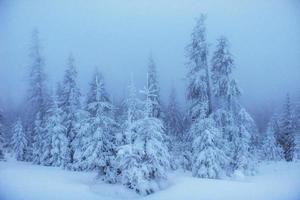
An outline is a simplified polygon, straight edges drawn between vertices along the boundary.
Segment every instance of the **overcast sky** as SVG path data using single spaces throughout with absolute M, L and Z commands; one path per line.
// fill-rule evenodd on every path
M 139 86 L 145 83 L 145 71 L 147 64 L 148 56 L 152 54 L 157 64 L 163 95 L 165 97 L 172 84 L 177 87 L 182 98 L 183 94 L 186 58 L 184 48 L 189 43 L 191 31 L 195 23 L 195 18 L 202 13 L 207 14 L 207 30 L 211 56 L 216 40 L 221 34 L 227 36 L 231 44 L 231 49 L 236 65 L 235 76 L 243 91 L 244 99 L 247 99 L 246 104 L 260 105 L 281 99 L 288 92 L 300 91 L 300 0 L 184 0 L 71 0 L 0 0 L 0 99 L 12 99 L 17 103 L 23 96 L 27 85 L 26 78 L 30 61 L 28 57 L 29 44 L 31 32 L 36 26 L 39 30 L 43 47 L 43 54 L 46 59 L 46 68 L 51 84 L 61 79 L 66 65 L 66 58 L 71 51 L 75 57 L 80 79 L 80 87 L 85 90 L 96 66 L 104 73 L 107 84 L 114 98 L 125 94 L 127 83 L 132 71 L 136 81 Z

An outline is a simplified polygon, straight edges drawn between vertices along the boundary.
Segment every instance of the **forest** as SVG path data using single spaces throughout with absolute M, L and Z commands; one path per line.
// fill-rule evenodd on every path
M 42 166 L 57 167 L 67 171 L 84 172 L 97 172 L 95 178 L 109 184 L 122 186 L 142 196 L 150 195 L 164 189 L 164 184 L 168 179 L 168 172 L 181 170 L 191 173 L 193 177 L 201 179 L 216 179 L 225 180 L 231 177 L 242 176 L 255 176 L 258 172 L 257 168 L 260 163 L 273 162 L 296 162 L 300 160 L 300 98 L 293 100 L 287 93 L 284 103 L 277 108 L 268 121 L 265 131 L 258 130 L 257 123 L 241 102 L 242 92 L 233 74 L 237 66 L 231 52 L 229 39 L 225 36 L 220 36 L 212 46 L 207 44 L 206 15 L 202 15 L 197 19 L 190 36 L 190 42 L 186 46 L 186 74 L 181 74 L 184 78 L 186 102 L 184 106 L 178 102 L 176 87 L 171 87 L 168 102 L 162 103 L 159 76 L 154 56 L 149 56 L 146 74 L 135 74 L 126 78 L 130 83 L 124 96 L 118 101 L 112 99 L 105 81 L 111 77 L 104 77 L 99 67 L 91 74 L 88 91 L 81 90 L 78 83 L 77 60 L 81 59 L 70 54 L 66 60 L 64 78 L 57 83 L 49 83 L 45 70 L 47 59 L 41 50 L 40 31 L 34 30 L 30 39 L 29 65 L 26 97 L 15 113 L 7 113 L 4 107 L 0 112 L 0 161 L 7 162 L 11 159 Z M 138 88 L 135 83 L 135 75 L 144 77 L 144 87 Z

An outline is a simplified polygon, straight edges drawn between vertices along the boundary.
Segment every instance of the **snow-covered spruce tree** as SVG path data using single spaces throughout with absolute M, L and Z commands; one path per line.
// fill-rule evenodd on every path
M 208 67 L 207 61 L 208 49 L 206 39 L 205 15 L 200 15 L 202 16 L 198 19 L 191 35 L 191 43 L 187 47 L 188 69 L 187 79 L 188 83 L 187 90 L 187 97 L 189 104 L 189 114 L 192 120 L 200 118 L 204 118 L 208 116 L 211 112 L 211 102 L 210 87 Z
M 35 164 L 41 164 L 43 152 L 43 148 L 42 144 L 44 133 L 44 128 L 43 126 L 40 112 L 39 111 L 36 115 L 36 116 L 33 127 L 33 132 L 34 138 L 33 136 L 32 153 L 32 162 Z
M 162 117 L 162 111 L 160 103 L 160 92 L 158 80 L 156 66 L 152 57 L 151 55 L 149 59 L 148 70 L 148 77 L 147 82 L 148 88 L 152 88 L 151 93 L 152 91 L 151 97 L 150 97 L 153 104 L 152 107 L 152 116 L 158 118 Z
M 139 99 L 137 97 L 136 90 L 132 77 L 131 80 L 129 87 L 128 86 L 129 92 L 128 97 L 126 101 L 126 118 L 122 127 L 123 137 L 123 141 L 121 145 L 118 149 L 116 161 L 117 161 L 117 166 L 119 170 L 118 181 L 122 184 L 126 186 L 131 189 L 135 189 L 143 177 L 142 174 L 137 174 L 137 169 L 141 168 L 141 161 L 139 157 L 134 153 L 137 153 L 133 151 L 133 145 L 132 143 L 135 125 L 137 120 L 140 120 L 142 116 L 142 112 Z
M 294 127 L 292 114 L 291 107 L 290 99 L 289 95 L 287 95 L 283 110 L 283 113 L 281 117 L 280 128 L 279 144 L 280 144 L 283 149 L 285 161 L 292 161 L 293 159 L 295 147 L 295 141 L 294 134 L 295 130 Z
M 283 158 L 283 154 L 282 149 L 278 144 L 276 138 L 276 131 L 277 125 L 275 117 L 276 116 L 272 117 L 269 123 L 268 124 L 267 130 L 265 134 L 265 137 L 263 141 L 262 152 L 262 158 L 263 160 L 272 161 L 277 161 L 282 159 Z
M 218 41 L 217 46 L 212 58 L 212 66 L 211 73 L 213 92 L 216 103 L 215 110 L 212 117 L 215 119 L 217 125 L 222 131 L 223 138 L 227 141 L 226 143 L 228 151 L 226 153 L 231 159 L 231 163 L 228 167 L 228 173 L 229 175 L 236 170 L 241 170 L 246 174 L 252 173 L 253 169 L 253 150 L 251 141 L 254 133 L 257 133 L 257 129 L 253 119 L 239 103 L 239 99 L 241 92 L 232 76 L 232 72 L 234 68 L 234 62 L 231 54 L 229 50 L 229 46 L 228 41 L 225 37 L 221 37 Z
M 131 80 L 130 84 L 128 88 L 129 90 L 128 97 L 126 101 L 126 118 L 123 125 L 123 131 L 124 129 L 123 138 L 124 144 L 128 144 L 131 140 L 131 131 L 132 123 L 142 118 L 142 108 L 141 110 L 142 102 L 138 99 L 137 95 L 137 91 L 132 77 Z
M 77 148 L 75 148 L 73 165 L 72 164 L 72 169 L 78 171 L 84 171 L 88 170 L 88 167 L 86 161 L 85 163 L 86 158 L 84 155 L 85 150 L 88 146 L 86 145 L 88 141 L 91 134 L 90 120 L 90 116 L 88 112 L 89 111 L 84 110 L 80 109 L 82 110 L 79 110 L 77 116 L 78 120 L 76 128 L 77 129 L 77 133 L 75 139 L 74 137 L 73 146 Z
M 67 66 L 65 73 L 63 82 L 63 86 L 61 89 L 59 99 L 59 106 L 63 112 L 63 124 L 66 129 L 66 140 L 67 138 L 66 153 L 63 162 L 63 167 L 68 169 L 72 169 L 74 160 L 74 153 L 76 148 L 73 143 L 78 131 L 78 112 L 80 108 L 80 92 L 76 82 L 77 76 L 77 72 L 75 68 L 74 59 L 71 54 L 68 59 Z
M 62 118 L 62 111 L 58 106 L 57 98 L 53 96 L 53 100 L 50 108 L 49 108 L 47 117 L 45 125 L 45 132 L 46 138 L 44 138 L 44 142 L 48 143 L 44 145 L 43 158 L 43 163 L 46 165 L 50 165 L 58 167 L 62 166 L 63 161 L 65 153 L 66 153 L 66 148 L 67 142 L 65 132 L 65 128 L 62 123 L 63 123 Z
M 84 162 L 88 170 L 98 170 L 100 178 L 108 182 L 115 182 L 114 161 L 116 153 L 115 139 L 114 135 L 117 127 L 117 125 L 113 117 L 113 106 L 105 89 L 104 80 L 102 74 L 96 72 L 93 77 L 92 81 L 90 85 L 90 90 L 87 99 L 87 110 L 89 114 L 90 133 L 87 139 L 85 151 L 82 153 L 85 158 Z
M 153 104 L 151 96 L 154 94 L 148 86 L 143 92 L 146 97 L 144 104 L 143 117 L 135 121 L 132 120 L 132 113 L 128 112 L 128 118 L 131 122 L 127 129 L 129 139 L 127 144 L 120 147 L 118 154 L 118 161 L 121 174 L 121 182 L 129 188 L 134 190 L 141 195 L 148 195 L 160 189 L 160 183 L 166 179 L 166 171 L 170 165 L 169 161 L 170 157 L 168 152 L 167 147 L 164 143 L 164 137 L 163 139 L 164 129 L 163 124 L 160 119 L 153 117 L 152 108 Z
M 299 95 L 298 101 L 296 103 L 296 107 L 294 116 L 295 130 L 294 134 L 295 140 L 295 148 L 294 155 L 295 159 L 300 160 L 300 97 Z
M 241 108 L 237 116 L 237 130 L 238 128 L 237 134 L 238 132 L 237 137 L 233 138 L 234 149 L 233 160 L 233 164 L 234 168 L 233 169 L 241 172 L 246 175 L 253 175 L 255 172 L 255 165 L 256 157 L 255 159 L 256 154 L 253 152 L 251 144 L 251 132 L 252 130 L 248 128 L 247 123 L 251 121 L 252 119 L 250 115 L 248 114 L 244 108 Z
M 57 102 L 54 101 L 56 101 L 52 94 L 51 98 L 50 96 L 48 102 L 48 108 L 46 112 L 46 114 L 43 121 L 42 128 L 43 132 L 41 136 L 41 144 L 40 142 L 41 148 L 41 155 L 40 160 L 41 164 L 47 166 L 51 166 L 52 164 L 52 158 L 51 154 L 52 146 L 52 133 L 53 135 L 52 129 L 48 126 L 50 125 L 49 123 L 53 113 L 52 112 L 53 104 Z
M 2 111 L 0 108 L 0 161 L 5 160 L 4 151 L 5 139 L 4 134 L 3 119 Z
M 171 166 L 174 170 L 178 167 L 183 165 L 183 160 L 182 153 L 185 148 L 186 143 L 184 140 L 183 134 L 184 130 L 183 120 L 183 116 L 180 110 L 179 109 L 175 88 L 172 88 L 171 91 L 168 104 L 164 112 L 165 113 L 164 122 L 166 130 L 167 139 L 167 143 L 169 151 L 172 155 L 173 162 L 172 160 L 171 165 Z
M 189 108 L 188 108 L 184 110 L 183 115 L 182 121 L 183 127 L 183 131 L 182 140 L 181 144 L 179 144 L 181 151 L 179 158 L 180 165 L 181 165 L 183 170 L 192 171 L 192 148 L 192 139 L 193 141 L 192 135 L 189 134 L 189 130 L 193 121 L 192 121 L 188 111 Z
M 171 91 L 169 98 L 169 101 L 165 113 L 166 111 L 165 123 L 167 135 L 175 140 L 176 139 L 182 139 L 183 131 L 183 117 L 179 109 L 175 88 L 172 88 Z
M 234 62 L 231 54 L 229 50 L 229 46 L 228 41 L 226 37 L 223 36 L 218 39 L 216 50 L 213 54 L 212 61 L 211 74 L 213 93 L 217 103 L 217 108 L 221 108 L 230 111 L 238 112 L 239 108 L 239 105 L 237 101 L 241 93 L 235 81 L 232 77 L 232 72 L 234 68 Z
M 45 65 L 45 61 L 41 53 L 41 48 L 39 34 L 38 30 L 34 30 L 32 34 L 31 46 L 30 51 L 30 56 L 31 62 L 30 66 L 29 83 L 29 87 L 27 95 L 27 102 L 25 116 L 26 121 L 24 123 L 26 131 L 29 135 L 28 134 L 29 145 L 33 144 L 37 142 L 40 143 L 40 141 L 34 141 L 33 142 L 34 138 L 39 138 L 35 135 L 34 126 L 34 122 L 38 113 L 39 113 L 41 122 L 42 124 L 46 114 L 47 106 L 48 102 L 46 101 L 48 96 L 46 86 L 46 76 L 44 70 Z M 32 148 L 28 149 L 28 154 L 33 154 L 29 151 Z M 39 149 L 33 149 L 31 150 L 37 152 Z M 37 160 L 36 157 L 31 159 Z M 31 157 L 31 155 L 27 155 L 27 157 Z M 40 163 L 36 162 L 38 164 Z M 41 155 L 36 155 L 37 156 Z
M 191 126 L 192 126 L 199 121 L 206 118 L 211 114 L 212 108 L 211 104 L 210 83 L 208 67 L 207 60 L 208 50 L 208 46 L 206 41 L 206 37 L 205 16 L 201 15 L 202 16 L 198 19 L 191 35 L 191 43 L 187 47 L 188 68 L 188 72 L 186 77 L 187 81 L 187 98 L 189 106 L 188 112 L 189 117 L 191 120 Z M 191 158 L 185 157 L 185 161 L 191 161 L 199 152 L 192 151 L 193 142 L 196 138 L 194 134 L 197 134 L 193 131 L 188 131 L 186 150 L 184 152 L 184 156 L 192 156 Z M 189 163 L 184 166 L 192 166 L 193 169 L 193 163 Z
M 13 150 L 17 160 L 20 161 L 24 161 L 26 158 L 26 151 L 28 143 L 26 137 L 25 132 L 24 132 L 21 120 L 19 118 L 15 124 L 12 131 L 13 133 L 11 140 L 11 144 L 13 148 Z
M 193 144 L 192 170 L 193 176 L 197 177 L 206 178 L 220 178 L 226 175 L 226 167 L 229 163 L 229 159 L 225 153 L 226 144 L 222 137 L 222 133 L 216 127 L 212 118 L 207 118 L 203 119 L 199 119 L 193 123 L 189 132 L 193 132 L 194 137 Z

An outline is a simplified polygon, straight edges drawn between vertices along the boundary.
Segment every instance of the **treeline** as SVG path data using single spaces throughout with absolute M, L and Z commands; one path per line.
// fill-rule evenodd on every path
M 142 98 L 140 99 L 133 79 L 128 88 L 128 94 L 125 101 L 120 105 L 116 105 L 111 101 L 109 93 L 106 89 L 103 75 L 98 70 L 93 74 L 85 101 L 81 101 L 82 94 L 78 86 L 77 74 L 74 58 L 69 56 L 63 80 L 58 84 L 55 92 L 49 92 L 46 81 L 46 75 L 44 71 L 45 60 L 41 53 L 38 32 L 33 32 L 31 51 L 31 67 L 28 91 L 22 114 L 12 129 L 12 136 L 7 147 L 12 149 L 18 160 L 32 162 L 40 165 L 61 167 L 68 170 L 85 171 L 97 171 L 100 178 L 109 183 L 120 183 L 143 195 L 150 194 L 160 189 L 163 181 L 167 179 L 167 170 L 180 168 L 191 171 L 194 177 L 217 179 L 242 173 L 246 175 L 254 174 L 256 163 L 262 160 L 276 160 L 285 159 L 289 161 L 299 158 L 300 108 L 296 117 L 288 99 L 282 115 L 273 115 L 266 134 L 260 134 L 254 121 L 240 103 L 241 91 L 232 75 L 234 68 L 234 61 L 230 51 L 228 39 L 222 36 L 218 40 L 210 62 L 208 56 L 209 50 L 206 37 L 205 16 L 201 16 L 197 21 L 191 35 L 191 41 L 186 50 L 188 63 L 186 78 L 187 84 L 186 93 L 188 108 L 185 112 L 181 111 L 176 99 L 176 90 L 172 89 L 168 105 L 162 106 L 156 68 L 153 58 L 149 59 L 148 69 L 145 86 L 141 91 Z M 0 140 L 0 158 L 3 159 L 4 140 Z M 0 131 L 2 137 L 4 131 Z

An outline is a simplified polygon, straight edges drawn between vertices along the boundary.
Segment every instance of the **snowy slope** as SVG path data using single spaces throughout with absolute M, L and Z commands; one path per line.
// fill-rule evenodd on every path
M 119 185 L 109 185 L 94 179 L 96 173 L 88 173 L 64 171 L 58 168 L 50 167 L 37 166 L 21 162 L 9 161 L 7 162 L 0 162 L 0 199 L 3 200 L 91 200 L 110 200 L 133 199 L 158 200 L 162 199 L 183 200 L 197 200 L 201 199 L 206 200 L 231 199 L 254 200 L 296 200 L 300 199 L 300 163 L 287 163 L 283 162 L 267 164 L 262 165 L 259 169 L 259 174 L 254 177 L 247 177 L 237 180 L 213 180 L 192 178 L 188 173 L 176 172 L 170 174 L 169 186 L 164 190 L 146 197 L 141 197 Z

